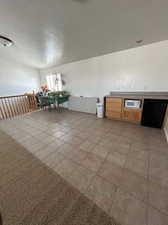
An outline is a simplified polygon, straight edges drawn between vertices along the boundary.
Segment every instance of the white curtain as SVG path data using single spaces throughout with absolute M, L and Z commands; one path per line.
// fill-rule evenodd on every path
M 54 91 L 62 91 L 62 78 L 60 73 L 56 73 L 56 74 L 49 75 L 46 77 L 47 81 L 47 85 L 49 89 L 49 90 Z

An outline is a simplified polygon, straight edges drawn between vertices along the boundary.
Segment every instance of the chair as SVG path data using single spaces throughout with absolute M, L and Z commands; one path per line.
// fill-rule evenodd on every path
M 63 103 L 68 101 L 69 99 L 69 95 L 65 95 L 67 96 L 60 96 L 57 98 L 57 102 L 59 111 L 61 111 L 60 107 L 59 106 L 60 104 L 64 104 Z
M 50 112 L 51 109 L 51 104 L 54 104 L 53 99 L 52 101 L 51 96 L 41 96 L 37 97 L 39 98 L 39 106 L 44 109 L 46 109 L 47 106 Z

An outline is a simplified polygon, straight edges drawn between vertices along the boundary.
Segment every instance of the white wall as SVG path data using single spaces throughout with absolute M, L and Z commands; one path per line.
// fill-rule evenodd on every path
M 157 43 L 135 48 L 114 53 L 98 57 L 88 59 L 63 65 L 53 68 L 46 70 L 41 70 L 41 83 L 44 84 L 46 75 L 51 73 L 55 71 L 60 72 L 63 74 L 67 84 L 65 88 L 66 90 L 70 91 L 72 95 L 80 96 L 81 95 L 86 96 L 101 97 L 105 95 L 109 94 L 110 91 L 168 91 L 168 41 L 165 41 Z
M 34 90 L 38 90 L 40 83 L 40 78 L 39 71 L 35 69 L 19 64 L 9 61 L 11 60 L 6 60 L 1 58 L 0 61 L 0 96 L 4 96 L 11 95 L 29 93 L 33 91 Z

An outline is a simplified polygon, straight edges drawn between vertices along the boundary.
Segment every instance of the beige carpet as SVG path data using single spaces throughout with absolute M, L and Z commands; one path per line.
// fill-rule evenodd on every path
M 66 182 L 65 180 L 28 152 L 25 149 L 0 130 L 0 210 L 2 217 L 3 225 L 116 225 L 118 224 L 96 205 L 77 190 Z

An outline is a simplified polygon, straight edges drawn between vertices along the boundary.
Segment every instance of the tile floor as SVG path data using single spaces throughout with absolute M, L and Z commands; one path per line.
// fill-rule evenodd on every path
M 12 119 L 0 122 L 0 129 L 4 131 L 22 145 L 36 157 L 51 168 L 98 205 L 110 215 L 116 218 L 122 225 L 168 225 L 168 146 L 164 134 L 162 130 L 144 127 L 124 122 L 116 121 L 112 121 L 105 119 L 98 119 L 93 115 L 69 111 L 57 112 L 39 111 Z M 0 142 L 2 147 L 0 152 L 6 150 L 10 144 L 4 140 Z

